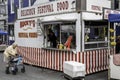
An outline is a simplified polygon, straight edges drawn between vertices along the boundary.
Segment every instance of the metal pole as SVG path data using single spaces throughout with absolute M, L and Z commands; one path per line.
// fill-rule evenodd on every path
M 110 26 L 110 22 L 108 22 L 108 80 L 110 80 L 110 30 L 109 32 Z
M 60 28 L 60 43 L 58 44 L 61 44 L 61 24 L 59 24 Z
M 82 28 L 81 20 L 81 15 L 82 17 L 81 13 L 79 13 L 77 14 L 78 18 L 77 16 L 76 27 L 76 51 L 79 52 L 83 49 L 81 48 L 82 46 L 81 42 L 82 40 L 81 41 L 82 32 L 81 28 L 82 30 L 81 26 Z
M 85 23 L 82 17 L 83 12 L 81 12 L 81 35 L 82 37 L 81 40 L 82 38 L 81 45 L 82 43 L 81 50 L 83 53 L 85 49 Z

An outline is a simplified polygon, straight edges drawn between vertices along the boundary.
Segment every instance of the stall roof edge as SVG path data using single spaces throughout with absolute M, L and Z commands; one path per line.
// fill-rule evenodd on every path
M 69 23 L 73 23 L 77 20 L 75 19 L 73 20 L 60 20 L 48 21 L 43 21 L 40 23 L 45 24 L 58 24 Z

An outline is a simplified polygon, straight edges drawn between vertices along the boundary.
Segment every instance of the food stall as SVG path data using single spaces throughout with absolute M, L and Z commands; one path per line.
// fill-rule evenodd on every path
M 63 62 L 66 61 L 75 61 L 83 63 L 86 65 L 86 74 L 89 74 L 108 69 L 109 63 L 108 55 L 109 57 L 108 49 L 108 45 L 109 41 L 108 36 L 108 21 L 104 20 L 103 19 L 103 12 L 102 7 L 110 8 L 110 1 L 106 0 L 102 1 L 90 0 L 92 1 L 86 0 L 88 1 L 80 0 L 60 0 L 52 2 L 38 5 L 30 7 L 18 9 L 18 18 L 15 23 L 15 40 L 18 45 L 19 45 L 18 49 L 18 53 L 19 53 L 24 57 L 24 61 L 25 63 L 34 65 L 50 69 L 61 71 L 63 71 Z M 52 32 L 52 37 L 51 39 L 50 32 Z M 111 52 L 115 50 L 111 49 Z
M 110 78 L 115 79 L 120 79 L 120 75 L 119 77 L 120 71 L 119 73 L 120 67 L 120 52 L 117 53 L 117 50 L 116 52 L 110 55 Z M 117 37 L 115 39 L 113 40 L 117 43 L 116 44 L 118 43 L 116 41 L 118 40 L 116 40 L 118 35 L 119 37 L 120 33 L 117 31 L 120 30 L 120 26 L 119 28 L 120 24 L 119 26 L 120 20 L 120 11 L 117 11 L 117 13 L 110 13 L 108 18 L 109 24 L 110 24 L 112 25 L 108 25 L 114 30 L 113 34 L 114 33 L 113 35 Z M 114 46 L 115 49 L 117 46 Z

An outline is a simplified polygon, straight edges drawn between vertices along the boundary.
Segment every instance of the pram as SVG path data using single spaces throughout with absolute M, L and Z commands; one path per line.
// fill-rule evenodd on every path
M 23 59 L 21 55 L 16 55 L 16 57 L 10 58 L 9 64 L 9 68 L 10 68 L 13 75 L 17 75 L 16 74 L 18 71 L 18 67 L 21 67 L 21 72 L 24 73 L 25 71 L 25 67 L 23 63 Z M 6 75 L 8 73 L 6 70 Z

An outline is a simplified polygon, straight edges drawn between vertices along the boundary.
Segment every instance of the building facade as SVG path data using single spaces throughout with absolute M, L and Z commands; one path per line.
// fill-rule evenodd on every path
M 6 44 L 7 43 L 7 37 L 3 34 L 5 31 L 7 35 L 7 25 L 6 25 L 7 24 L 7 1 L 6 0 L 0 0 L 0 50 L 1 50 L 1 45 Z M 2 32 L 3 32 L 3 33 Z M 3 46 L 2 46 L 3 47 Z
M 7 14 L 7 4 L 6 0 L 2 0 L 1 2 L 0 0 L 0 30 L 4 30 L 5 29 L 6 31 L 6 27 L 5 24 L 6 26 Z

